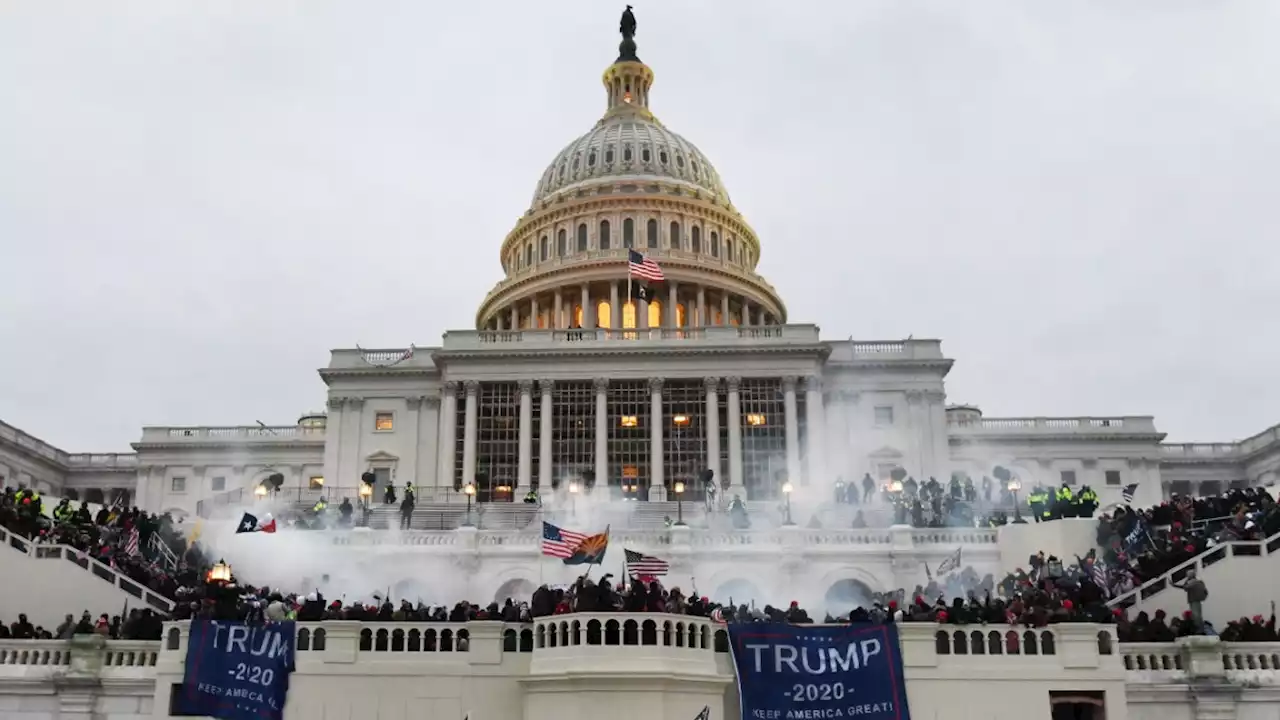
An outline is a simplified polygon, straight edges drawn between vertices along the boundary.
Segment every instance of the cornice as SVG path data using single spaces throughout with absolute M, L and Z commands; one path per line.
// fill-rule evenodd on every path
M 251 443 L 235 442 L 204 441 L 183 443 L 179 442 L 158 441 L 154 442 L 135 442 L 130 445 L 136 451 L 169 449 L 192 450 L 223 449 L 247 449 L 252 450 L 258 448 L 285 449 L 306 449 L 323 448 L 325 444 L 325 436 L 320 436 L 307 440 L 298 439 L 275 441 L 255 441 Z
M 1162 433 L 1122 434 L 1117 433 L 1079 434 L 1062 433 L 1046 434 L 989 434 L 957 435 L 948 430 L 949 446 L 956 447 L 988 445 L 999 443 L 1021 443 L 1028 444 L 1101 442 L 1148 443 L 1158 443 L 1166 436 Z M 1160 457 L 1156 455 L 1147 459 L 1160 462 Z

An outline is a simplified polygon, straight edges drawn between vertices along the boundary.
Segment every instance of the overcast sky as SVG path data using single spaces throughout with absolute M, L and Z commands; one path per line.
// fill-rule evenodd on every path
M 651 106 L 662 121 L 702 148 L 763 242 L 760 270 L 783 294 L 793 322 L 817 322 L 828 339 L 939 337 L 956 364 L 948 380 L 949 401 L 979 404 L 987 415 L 1151 415 L 1173 441 L 1233 440 L 1280 422 L 1279 337 L 1273 318 L 1280 303 L 1280 2 L 1174 0 L 713 2 L 637 1 L 639 55 L 656 73 Z M 500 275 L 498 244 L 521 215 L 547 162 L 605 110 L 600 74 L 617 55 L 619 3 L 567 0 L 552 3 L 289 0 L 74 2 L 6 2 L 0 36 L 0 418 L 69 451 L 125 451 L 144 425 L 285 424 L 324 404 L 325 388 L 317 373 L 332 347 L 434 345 L 445 329 L 471 327 L 476 306 Z

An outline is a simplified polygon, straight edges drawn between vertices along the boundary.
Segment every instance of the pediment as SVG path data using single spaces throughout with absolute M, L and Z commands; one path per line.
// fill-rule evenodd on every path
M 399 457 L 384 450 L 377 450 L 365 457 L 367 462 L 398 462 Z
M 879 459 L 901 459 L 904 455 L 898 450 L 888 446 L 884 446 L 870 453 L 868 457 Z

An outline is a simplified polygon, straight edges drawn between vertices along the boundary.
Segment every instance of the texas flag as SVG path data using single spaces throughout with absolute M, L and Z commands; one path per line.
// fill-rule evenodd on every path
M 257 532 L 276 533 L 276 522 L 269 514 L 264 516 L 265 522 L 260 522 L 257 517 L 249 513 L 245 513 L 242 518 L 236 530 L 236 534 Z

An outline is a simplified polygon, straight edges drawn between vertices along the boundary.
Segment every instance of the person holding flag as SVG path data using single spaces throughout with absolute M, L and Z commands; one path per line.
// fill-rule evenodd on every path
M 272 518 L 270 514 L 264 516 L 264 520 L 260 522 L 256 516 L 246 512 L 239 523 L 236 530 L 236 534 L 261 532 L 266 533 L 275 533 L 277 528 L 276 521 Z

